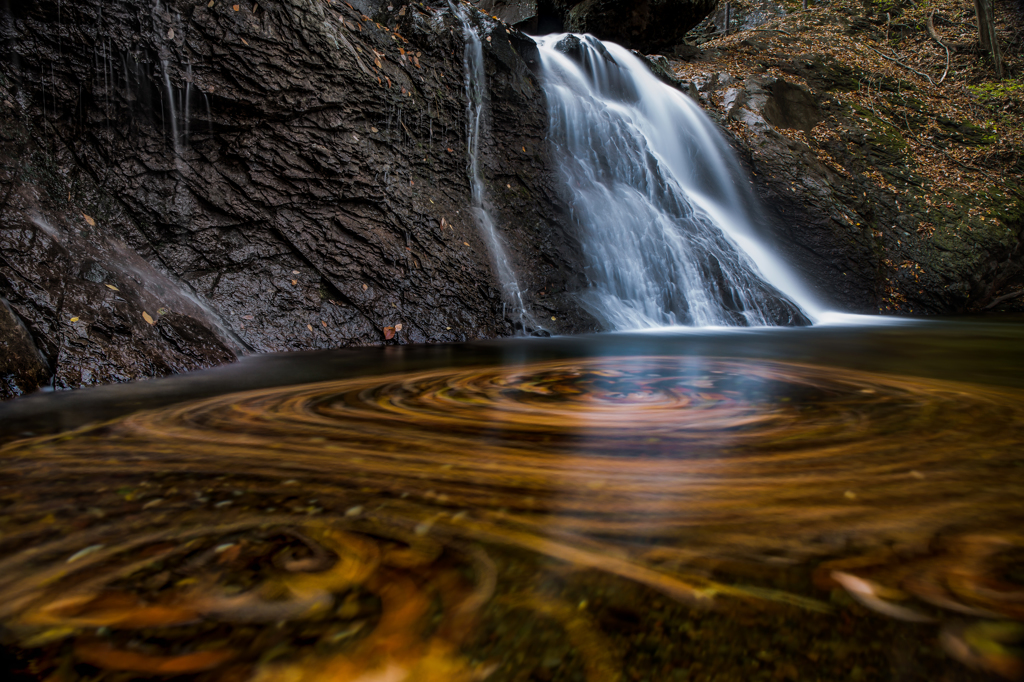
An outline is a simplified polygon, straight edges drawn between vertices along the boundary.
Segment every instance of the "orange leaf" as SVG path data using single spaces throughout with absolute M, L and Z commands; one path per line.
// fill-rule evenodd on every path
M 307 324 L 307 327 L 310 332 L 314 331 L 313 330 L 313 328 L 311 324 Z
M 390 326 L 383 327 L 383 331 L 386 340 L 390 340 L 394 338 L 395 334 L 395 328 Z
M 240 10 L 240 5 L 236 4 L 234 5 L 233 6 L 233 10 L 237 12 Z
M 79 640 L 75 646 L 76 657 L 82 662 L 104 669 L 136 672 L 151 674 L 181 674 L 194 673 L 213 669 L 234 658 L 237 654 L 232 650 L 212 651 L 204 651 L 174 656 L 160 656 L 120 650 L 105 643 L 92 640 Z
M 86 222 L 91 226 L 95 226 L 96 224 L 95 220 L 91 217 L 83 213 L 84 214 L 82 214 Z
M 185 605 L 146 604 L 133 595 L 118 592 L 99 595 L 74 595 L 56 600 L 36 611 L 32 611 L 22 617 L 24 623 L 32 625 L 58 625 L 76 627 L 150 627 L 170 626 L 190 623 L 199 619 L 198 611 Z
M 155 324 L 155 321 L 153 317 L 148 314 L 148 312 L 144 311 L 143 310 L 142 316 L 143 318 L 148 324 L 153 325 Z

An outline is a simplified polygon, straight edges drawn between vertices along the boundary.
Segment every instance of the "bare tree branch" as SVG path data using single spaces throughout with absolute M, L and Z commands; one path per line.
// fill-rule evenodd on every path
M 885 59 L 895 63 L 900 66 L 914 73 L 927 79 L 929 83 L 934 85 L 934 82 L 930 76 L 913 68 L 906 64 L 892 57 L 886 55 L 880 51 L 867 45 L 864 46 L 881 56 Z
M 926 23 L 926 27 L 929 35 L 934 40 L 946 51 L 946 64 L 945 69 L 938 82 L 940 84 L 943 82 L 948 73 L 950 65 L 950 52 L 949 48 L 939 37 L 934 27 L 933 18 L 935 10 L 932 10 L 928 15 Z

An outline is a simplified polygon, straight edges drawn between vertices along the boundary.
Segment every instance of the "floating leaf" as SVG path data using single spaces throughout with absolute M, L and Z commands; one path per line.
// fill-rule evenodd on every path
M 379 58 L 375 58 L 374 62 L 375 66 L 379 69 L 383 67 Z
M 94 640 L 78 641 L 75 646 L 75 656 L 81 661 L 90 665 L 108 670 L 115 670 L 154 674 L 170 674 L 174 675 L 199 672 L 215 668 L 230 660 L 236 656 L 235 652 L 229 650 L 217 651 L 203 651 L 171 656 L 150 655 L 117 649 L 104 642 Z
M 296 275 L 300 274 L 298 270 L 294 270 L 293 269 L 292 274 L 296 274 Z
M 97 544 L 85 548 L 74 554 L 69 558 L 67 559 L 66 563 L 70 564 L 95 552 L 103 548 L 104 544 Z
M 210 1 L 207 6 L 209 7 L 207 8 L 213 8 L 215 5 L 215 0 L 210 0 Z
M 880 587 L 871 581 L 840 571 L 831 571 L 831 578 L 841 585 L 849 594 L 863 605 L 875 611 L 899 620 L 911 622 L 934 622 L 932 618 L 913 609 L 891 603 L 880 596 Z
M 175 34 L 173 28 L 170 28 L 167 34 L 167 38 L 170 40 L 174 40 Z
M 247 46 L 250 44 L 243 38 L 240 38 L 241 42 Z
M 453 149 L 451 148 L 447 148 L 447 152 L 452 153 L 453 151 Z
M 80 318 L 76 316 L 77 317 L 74 317 L 70 318 L 70 322 L 77 322 Z
M 322 320 L 321 322 L 322 326 L 326 328 L 328 326 L 326 322 Z
M 465 242 L 463 242 L 465 246 L 470 246 L 470 244 L 469 243 L 464 241 Z
M 116 286 L 109 284 L 105 284 L 106 287 L 114 291 L 119 291 L 119 290 Z
M 552 321 L 556 321 L 558 319 L 554 316 L 552 316 L 551 319 Z
M 526 152 L 525 146 L 523 146 L 522 149 L 523 152 Z
M 82 214 L 86 222 L 91 226 L 95 226 L 96 224 L 95 220 L 91 217 L 83 213 L 84 214 Z
M 313 328 L 311 324 L 308 324 L 306 325 L 309 331 L 312 332 L 313 330 Z
M 365 292 L 368 288 L 368 285 L 364 283 L 363 285 L 362 283 L 362 288 Z
M 155 321 L 153 317 L 148 314 L 148 312 L 144 311 L 143 311 L 142 315 L 144 320 L 150 325 L 154 325 Z
M 291 281 L 292 285 L 297 285 L 297 280 L 293 279 Z
M 376 133 L 378 132 L 378 129 L 374 127 L 371 127 L 371 132 Z
M 21 617 L 21 622 L 28 625 L 56 625 L 86 627 L 153 627 L 178 625 L 193 622 L 198 619 L 198 612 L 187 606 L 148 604 L 127 593 L 109 593 L 97 595 L 85 593 L 60 598 L 40 608 L 30 611 Z
M 386 340 L 391 340 L 395 335 L 395 328 L 390 326 L 383 327 L 383 332 Z
M 236 4 L 232 7 L 235 12 L 238 12 L 240 9 L 240 5 Z
M 246 315 L 242 317 L 246 320 L 251 320 L 253 319 L 253 315 Z
M 395 325 L 395 332 L 400 331 L 403 329 L 403 325 L 399 323 Z
M 158 315 L 164 315 L 168 313 L 169 311 L 166 307 L 162 307 L 158 309 Z

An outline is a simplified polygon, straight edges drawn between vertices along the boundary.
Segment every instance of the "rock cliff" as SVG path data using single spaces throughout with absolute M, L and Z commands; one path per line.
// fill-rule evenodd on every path
M 3 20 L 3 52 L 0 69 L 0 166 L 6 190 L 0 205 L 0 290 L 3 340 L 33 362 L 6 360 L 4 396 L 35 389 L 44 375 L 57 389 L 153 376 L 222 363 L 241 353 L 395 343 L 453 341 L 513 334 L 513 312 L 505 310 L 487 249 L 469 211 L 462 27 L 446 9 L 302 0 L 136 3 L 129 0 L 36 0 L 12 6 Z M 492 210 L 520 272 L 529 307 L 551 332 L 575 332 L 595 327 L 569 294 L 582 286 L 578 254 L 546 155 L 546 107 L 534 73 L 534 46 L 529 37 L 476 12 L 484 42 L 491 103 L 480 155 Z

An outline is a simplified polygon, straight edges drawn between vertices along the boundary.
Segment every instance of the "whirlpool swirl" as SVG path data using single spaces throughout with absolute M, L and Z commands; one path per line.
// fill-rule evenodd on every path
M 300 536 L 314 554 L 345 556 L 349 546 L 361 547 L 344 588 L 370 590 L 388 609 L 388 589 L 419 593 L 429 584 L 446 595 L 452 633 L 469 631 L 469 613 L 489 598 L 493 576 L 475 546 L 503 546 L 629 579 L 696 607 L 713 605 L 718 599 L 769 600 L 813 610 L 830 608 L 812 597 L 709 578 L 707 566 L 766 562 L 815 563 L 827 558 L 872 556 L 883 546 L 891 557 L 943 556 L 914 574 L 892 574 L 894 582 L 933 607 L 1024 618 L 984 590 L 947 589 L 942 566 L 971 564 L 976 586 L 986 580 L 986 562 L 1020 541 L 1008 530 L 978 541 L 977 531 L 1010 528 L 1021 515 L 1022 478 L 1018 461 L 1024 437 L 1024 400 L 1016 393 L 966 385 L 767 361 L 682 357 L 626 357 L 555 361 L 518 366 L 429 371 L 252 391 L 136 414 L 59 436 L 13 443 L 0 450 L 4 494 L 0 616 L 33 631 L 39 624 L 96 625 L 111 586 L 144 569 L 130 554 L 176 540 L 207 554 L 240 533 L 258 533 L 247 542 L 280 548 Z M 316 608 L 317 599 L 336 599 L 342 588 L 304 589 L 280 575 L 262 589 L 291 595 L 290 606 L 230 602 L 223 596 L 180 597 L 195 618 L 257 618 L 253 614 Z M 419 659 L 440 665 L 437 679 L 482 679 L 486 671 L 459 669 L 447 657 L 461 639 L 422 645 Z M 828 564 L 844 587 L 850 568 L 880 571 L 885 559 Z M 56 597 L 61 583 L 87 596 L 73 609 Z M 526 595 L 513 602 L 554 615 L 562 608 Z M 74 517 L 77 533 L 55 540 L 53 526 Z M 383 562 L 402 548 L 421 558 Z M 603 647 L 582 636 L 579 646 L 599 653 Z M 618 679 L 595 668 L 589 679 Z M 424 541 L 445 549 L 415 550 Z M 577 622 L 569 631 L 590 632 Z

